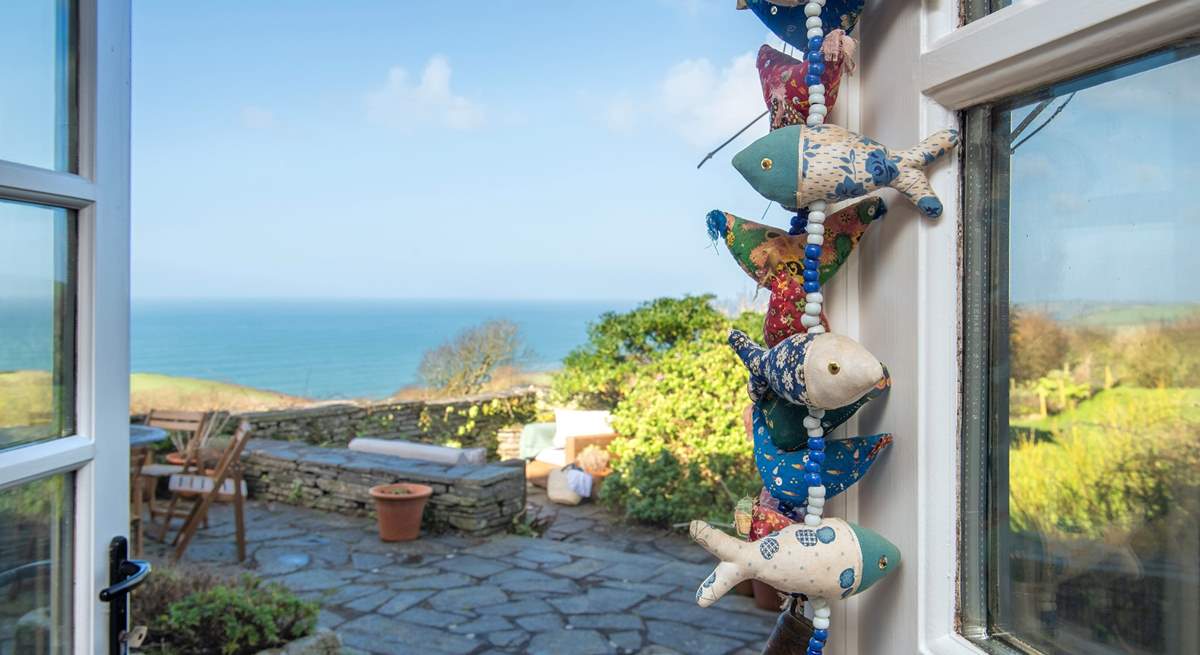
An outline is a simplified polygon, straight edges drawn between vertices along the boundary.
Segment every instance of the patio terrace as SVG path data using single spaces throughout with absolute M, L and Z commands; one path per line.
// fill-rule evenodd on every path
M 221 504 L 210 511 L 211 527 L 198 532 L 182 563 L 207 567 L 226 575 L 236 571 L 250 572 L 321 603 L 319 625 L 339 633 L 347 653 L 422 653 L 467 655 L 506 652 L 594 654 L 617 653 L 724 655 L 759 653 L 776 615 L 756 609 L 751 598 L 729 595 L 712 608 L 701 609 L 694 603 L 695 586 L 710 573 L 715 561 L 684 535 L 621 525 L 602 508 L 588 502 L 575 508 L 550 505 L 539 487 L 528 487 L 528 502 L 558 516 L 541 539 L 504 534 L 486 538 L 428 534 L 413 542 L 381 543 L 373 520 L 257 500 L 247 504 L 248 560 L 236 566 L 232 508 Z M 147 539 L 147 554 L 157 562 L 166 559 L 166 547 Z

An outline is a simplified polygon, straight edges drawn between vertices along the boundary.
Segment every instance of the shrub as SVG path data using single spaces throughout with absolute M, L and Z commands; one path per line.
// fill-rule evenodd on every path
M 1175 512 L 1200 516 L 1200 422 L 1188 412 L 1195 402 L 1194 390 L 1118 389 L 1103 392 L 1056 418 L 1016 430 L 1018 434 L 1048 433 L 1049 439 L 1019 438 L 1010 449 L 1010 515 L 1014 531 L 1035 531 L 1058 538 L 1082 537 L 1100 540 L 1115 530 L 1128 535 Z
M 133 620 L 147 624 L 150 633 L 145 649 L 165 653 L 183 653 L 233 655 L 247 655 L 309 635 L 315 630 L 318 605 L 300 599 L 281 585 L 264 583 L 249 574 L 231 582 L 202 571 L 173 569 L 157 568 L 143 587 L 133 594 Z
M 596 409 L 613 409 L 624 395 L 623 390 L 639 369 L 655 361 L 678 344 L 690 342 L 728 325 L 728 319 L 711 306 L 712 294 L 679 298 L 661 298 L 644 303 L 632 311 L 621 313 L 607 312 L 588 327 L 588 340 L 584 345 L 572 351 L 564 358 L 562 370 L 553 377 L 553 403 Z
M 479 392 L 497 369 L 510 366 L 527 354 L 517 325 L 508 321 L 490 321 L 461 332 L 451 340 L 423 354 L 418 373 L 426 386 L 445 395 L 466 395 Z
M 702 517 L 727 524 L 733 504 L 742 496 L 756 494 L 761 485 L 740 416 L 748 402 L 745 370 L 726 344 L 729 326 L 750 331 L 761 329 L 761 314 L 746 313 L 733 322 L 723 316 L 720 328 L 703 331 L 691 341 L 676 345 L 651 363 L 633 369 L 626 393 L 613 411 L 614 429 L 623 436 L 612 444 L 612 472 L 601 489 L 602 500 L 622 510 L 631 520 L 659 524 L 672 524 Z

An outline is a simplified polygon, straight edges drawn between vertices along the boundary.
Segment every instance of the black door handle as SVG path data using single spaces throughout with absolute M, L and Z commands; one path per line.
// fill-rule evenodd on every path
M 152 568 L 149 562 L 138 560 L 128 560 L 128 543 L 125 537 L 117 536 L 111 541 L 109 550 L 110 564 L 109 586 L 99 592 L 99 600 L 111 604 L 109 622 L 109 655 L 123 655 L 127 652 L 126 635 L 128 624 L 128 594 L 135 588 L 144 582 L 151 572 Z
M 111 602 L 118 597 L 128 593 L 144 582 L 151 572 L 152 568 L 149 562 L 141 560 L 126 560 L 119 564 L 119 573 L 126 577 L 121 581 L 100 591 L 99 597 L 102 602 Z

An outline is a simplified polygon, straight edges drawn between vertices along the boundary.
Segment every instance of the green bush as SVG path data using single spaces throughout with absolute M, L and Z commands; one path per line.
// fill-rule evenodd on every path
M 571 404 L 582 408 L 613 409 L 624 395 L 624 390 L 639 369 L 661 357 L 677 344 L 690 342 L 728 325 L 728 319 L 711 306 L 712 295 L 682 297 L 681 299 L 661 298 L 644 303 L 632 311 L 621 313 L 609 312 L 601 315 L 598 322 L 588 325 L 588 342 L 567 355 L 563 362 L 563 369 L 555 375 L 552 383 L 553 401 L 557 404 Z
M 316 626 L 318 606 L 314 603 L 303 601 L 278 584 L 264 584 L 257 578 L 247 575 L 233 581 L 225 581 L 211 574 L 195 570 L 181 570 L 157 567 L 144 587 L 133 594 L 133 621 L 148 624 L 149 636 L 145 650 L 163 653 L 191 653 L 209 655 L 249 655 L 311 634 Z
M 755 494 L 761 486 L 742 422 L 742 410 L 748 403 L 745 371 L 721 338 L 724 331 L 707 334 L 705 339 L 675 347 L 667 355 L 637 371 L 625 397 L 613 411 L 614 427 L 623 437 L 610 446 L 614 455 L 613 472 L 602 487 L 603 500 L 621 509 L 631 520 L 659 524 L 672 524 L 699 518 L 728 523 L 733 505 L 741 496 Z

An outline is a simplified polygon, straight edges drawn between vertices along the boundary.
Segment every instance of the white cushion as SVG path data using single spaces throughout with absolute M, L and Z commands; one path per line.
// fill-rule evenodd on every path
M 537 461 L 559 467 L 566 466 L 565 450 L 561 447 L 541 450 L 534 459 Z
M 569 437 L 611 434 L 612 432 L 610 412 L 603 410 L 588 411 L 582 410 L 555 409 L 555 422 L 556 430 L 552 445 L 556 448 L 564 448 Z
M 370 438 L 356 438 L 349 443 L 348 448 L 356 451 L 387 455 L 403 458 L 449 465 L 469 464 L 482 465 L 486 463 L 486 448 L 457 448 L 397 440 Z

